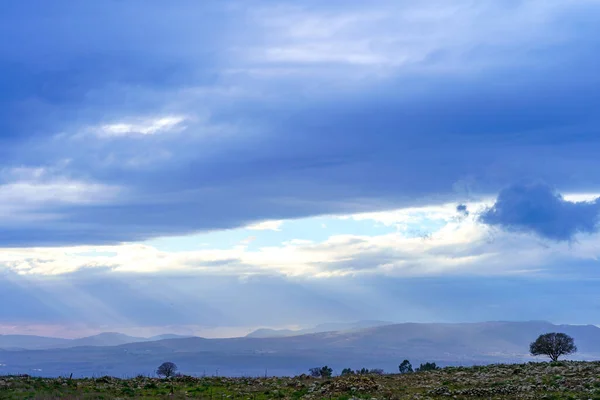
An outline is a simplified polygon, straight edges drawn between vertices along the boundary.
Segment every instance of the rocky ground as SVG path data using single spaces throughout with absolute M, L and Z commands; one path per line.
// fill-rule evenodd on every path
M 142 376 L 131 379 L 120 379 L 107 377 L 92 379 L 72 379 L 65 378 L 51 379 L 27 377 L 0 377 L 0 399 L 95 399 L 140 398 L 159 399 L 163 398 L 232 399 L 334 399 L 338 400 L 363 399 L 589 399 L 600 400 L 600 362 L 560 362 L 556 363 L 534 363 L 514 365 L 498 365 L 478 367 L 451 367 L 436 371 L 397 375 L 370 376 L 364 375 L 318 379 L 302 376 L 291 378 L 210 378 L 178 377 L 170 381 Z

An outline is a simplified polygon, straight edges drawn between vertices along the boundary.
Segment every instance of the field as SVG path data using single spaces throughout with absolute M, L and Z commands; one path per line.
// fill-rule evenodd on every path
M 600 400 L 600 362 L 559 362 L 555 363 L 534 363 L 511 365 L 498 365 L 475 367 L 451 367 L 436 371 L 397 375 L 385 375 L 381 376 L 359 375 L 318 379 L 302 376 L 290 378 L 199 378 L 183 376 L 169 380 L 145 377 L 122 379 L 108 377 L 84 379 L 57 378 L 53 379 L 18 376 L 0 377 L 0 399 L 114 399 L 119 398 L 176 399 L 191 398 L 220 400 L 227 399 L 250 399 L 254 400 L 275 399 L 334 399 L 338 400 L 363 399 L 591 399 Z

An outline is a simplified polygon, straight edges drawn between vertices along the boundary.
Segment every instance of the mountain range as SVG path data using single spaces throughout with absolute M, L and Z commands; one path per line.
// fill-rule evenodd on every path
M 357 321 L 359 322 L 341 323 L 328 323 L 320 324 L 314 327 L 296 330 L 284 329 L 269 329 L 261 328 L 250 333 L 245 337 L 254 338 L 285 337 L 324 332 L 331 332 L 335 331 L 337 332 L 358 330 L 361 329 L 388 325 L 392 325 L 394 322 L 384 321 Z
M 112 332 L 107 332 L 87 337 L 72 339 L 59 338 L 30 335 L 0 335 L 0 349 L 5 350 L 34 350 L 77 347 L 86 346 L 115 346 L 129 343 L 153 341 L 168 339 L 176 339 L 190 337 L 180 335 L 170 334 L 160 335 L 147 338 L 129 336 L 124 334 Z
M 0 335 L 0 350 L 36 350 L 90 346 L 114 346 L 131 343 L 156 341 L 167 339 L 178 339 L 190 337 L 181 335 L 171 334 L 166 334 L 149 337 L 137 337 L 115 332 L 105 332 L 99 334 L 87 337 L 72 339 L 39 336 L 33 335 Z M 314 327 L 297 330 L 278 329 L 259 329 L 247 335 L 246 337 L 253 338 L 264 338 L 294 336 L 306 334 L 333 331 L 348 331 L 378 326 L 389 325 L 393 322 L 379 321 L 358 321 L 347 323 L 327 323 L 318 325 Z
M 139 341 L 113 346 L 89 346 L 36 350 L 0 351 L 0 373 L 25 373 L 33 375 L 53 376 L 74 374 L 74 376 L 133 376 L 139 374 L 152 375 L 159 364 L 165 361 L 175 362 L 183 373 L 193 375 L 256 376 L 271 375 L 295 375 L 307 372 L 310 367 L 329 365 L 338 373 L 344 368 L 382 368 L 388 372 L 396 372 L 401 360 L 408 359 L 416 366 L 428 360 L 442 366 L 524 362 L 534 359 L 528 354 L 529 343 L 542 333 L 563 332 L 573 337 L 580 351 L 571 359 L 600 360 L 600 328 L 592 325 L 556 325 L 546 322 L 493 322 L 442 324 L 438 323 L 408 323 L 377 326 L 365 328 L 277 337 L 245 337 L 225 339 L 208 339 L 197 337 Z

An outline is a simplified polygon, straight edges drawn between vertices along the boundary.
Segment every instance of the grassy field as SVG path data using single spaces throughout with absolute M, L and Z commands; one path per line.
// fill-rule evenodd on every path
M 600 362 L 559 362 L 555 363 L 533 363 L 518 365 L 498 365 L 478 367 L 453 367 L 431 372 L 423 372 L 401 375 L 368 376 L 363 375 L 317 379 L 304 376 L 289 378 L 208 378 L 178 377 L 170 381 L 155 378 L 141 377 L 129 379 L 120 379 L 107 377 L 88 379 L 14 377 L 8 376 L 0 377 L 0 399 L 115 399 L 119 398 L 176 399 L 191 398 L 219 400 L 230 399 L 334 399 L 339 400 L 362 399 L 589 399 L 600 400 Z

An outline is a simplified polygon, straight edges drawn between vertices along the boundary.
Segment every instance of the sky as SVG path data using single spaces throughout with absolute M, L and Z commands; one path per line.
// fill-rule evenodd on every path
M 496 320 L 546 320 L 557 323 L 600 324 L 599 271 L 600 160 L 600 0 L 518 0 L 274 1 L 110 0 L 99 2 L 7 0 L 0 9 L 0 61 L 0 302 L 0 333 L 30 333 L 71 337 L 108 330 L 148 335 L 169 332 L 217 337 L 245 334 L 258 327 L 303 327 L 325 322 L 377 319 L 398 322 L 462 322 Z

